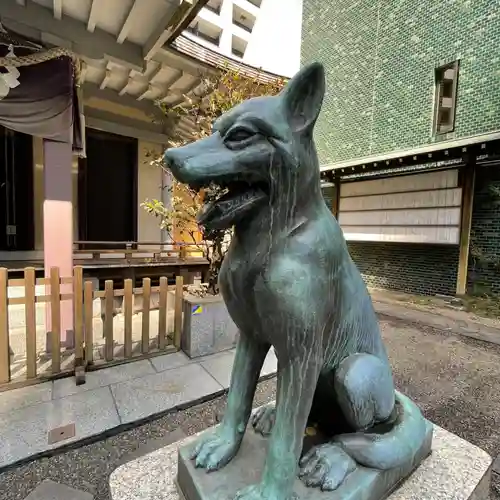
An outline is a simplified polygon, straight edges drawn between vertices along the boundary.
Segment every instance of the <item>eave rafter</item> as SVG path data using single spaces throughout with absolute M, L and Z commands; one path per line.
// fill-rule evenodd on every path
M 132 5 L 122 26 L 117 37 L 117 43 L 122 44 L 126 39 L 129 33 L 132 26 L 133 19 L 139 7 L 137 0 L 135 0 Z
M 67 15 L 63 15 L 63 0 L 53 0 L 52 10 L 31 1 L 21 0 L 0 0 L 0 17 L 7 28 L 10 24 L 24 32 L 40 40 L 59 40 L 62 46 L 71 48 L 76 54 L 93 59 L 113 61 L 135 70 L 142 72 L 146 65 L 146 61 L 151 60 L 165 44 L 183 30 L 208 0 L 182 0 L 180 4 L 172 7 L 160 21 L 143 46 L 128 41 L 127 37 L 133 24 L 132 20 L 139 9 L 140 2 L 134 1 L 117 36 L 100 29 L 98 22 L 102 10 L 103 0 L 93 0 L 87 22 L 84 23 Z
M 143 55 L 144 59 L 149 60 L 170 40 L 174 38 L 184 29 L 188 26 L 208 0 L 181 0 L 180 5 L 175 8 L 168 11 L 163 17 L 157 27 L 150 36 L 144 45 L 143 50 Z
M 54 18 L 58 20 L 62 20 L 63 10 L 63 0 L 53 0 L 53 10 Z
M 88 20 L 87 23 L 87 30 L 92 33 L 95 31 L 97 21 L 100 9 L 100 5 L 103 3 L 98 1 L 100 0 L 91 0 L 91 7 Z

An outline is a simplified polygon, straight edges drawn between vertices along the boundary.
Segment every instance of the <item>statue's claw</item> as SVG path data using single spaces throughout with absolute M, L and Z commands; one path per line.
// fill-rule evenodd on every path
M 251 423 L 255 431 L 265 437 L 270 435 L 275 421 L 276 410 L 274 405 L 268 405 L 259 408 L 252 416 Z
M 231 433 L 225 433 L 219 427 L 216 431 L 208 435 L 196 444 L 191 453 L 190 458 L 195 461 L 196 468 L 204 468 L 209 472 L 217 470 L 227 465 L 236 454 L 242 441 L 236 437 L 231 437 Z
M 356 467 L 356 462 L 335 443 L 328 443 L 312 448 L 300 461 L 300 469 L 299 476 L 305 485 L 309 487 L 316 487 L 320 488 L 324 491 L 332 491 L 338 488 L 344 480 Z

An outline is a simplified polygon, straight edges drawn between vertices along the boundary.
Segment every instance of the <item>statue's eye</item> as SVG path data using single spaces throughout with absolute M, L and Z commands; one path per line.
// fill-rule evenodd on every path
M 246 128 L 239 127 L 230 131 L 226 136 L 225 140 L 231 142 L 241 142 L 246 140 L 254 136 L 255 132 Z

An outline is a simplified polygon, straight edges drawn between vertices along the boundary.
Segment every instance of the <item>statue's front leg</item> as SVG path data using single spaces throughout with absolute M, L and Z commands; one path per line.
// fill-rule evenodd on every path
M 245 489 L 236 496 L 236 500 L 288 500 L 292 498 L 293 487 L 298 471 L 298 462 L 302 449 L 304 433 L 312 404 L 313 397 L 321 366 L 321 359 L 311 350 L 304 348 L 306 353 L 304 358 L 296 357 L 292 359 L 279 359 L 276 418 L 269 443 L 265 466 L 260 483 Z
M 205 435 L 195 446 L 191 454 L 191 459 L 196 459 L 196 466 L 212 471 L 219 469 L 227 464 L 236 454 L 240 446 L 251 412 L 253 399 L 262 366 L 270 346 L 259 342 L 254 338 L 241 333 L 238 340 L 231 378 L 231 382 L 228 397 L 227 407 L 221 423 L 211 434 Z

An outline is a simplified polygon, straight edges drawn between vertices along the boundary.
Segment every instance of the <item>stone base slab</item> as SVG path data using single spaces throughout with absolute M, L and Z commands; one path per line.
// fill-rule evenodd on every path
M 489 500 L 489 495 L 492 459 L 486 452 L 439 427 L 434 425 L 432 452 L 403 484 L 389 496 L 389 500 Z M 121 466 L 112 473 L 110 479 L 110 488 L 112 500 L 184 500 L 179 493 L 176 485 L 178 454 L 180 449 L 191 443 L 197 436 L 188 438 L 153 452 Z M 335 498 L 332 493 L 325 493 L 323 499 L 330 500 Z M 217 473 L 212 473 L 215 478 Z

